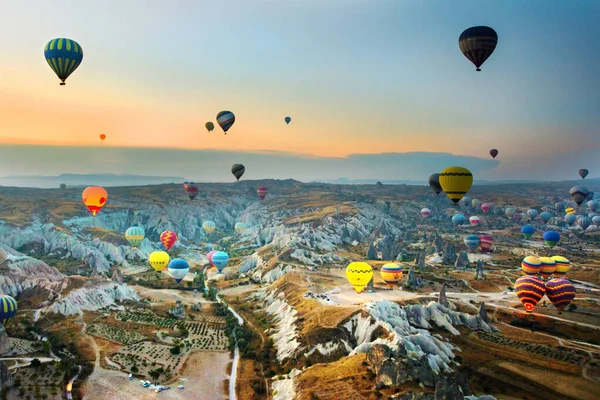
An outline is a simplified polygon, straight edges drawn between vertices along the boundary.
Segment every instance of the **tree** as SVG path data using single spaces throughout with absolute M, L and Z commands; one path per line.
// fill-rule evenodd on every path
M 65 188 L 66 190 L 67 185 L 65 183 L 61 183 L 60 185 L 60 189 L 64 190 Z
M 41 361 L 39 359 L 35 358 L 31 361 L 30 366 L 34 368 L 38 368 L 41 364 Z
M 171 348 L 170 347 L 170 351 L 172 355 L 178 355 L 180 354 L 180 350 L 181 350 L 179 346 L 175 346 Z
M 138 367 L 134 364 L 131 368 L 130 371 L 131 369 L 131 373 L 138 373 L 139 371 Z

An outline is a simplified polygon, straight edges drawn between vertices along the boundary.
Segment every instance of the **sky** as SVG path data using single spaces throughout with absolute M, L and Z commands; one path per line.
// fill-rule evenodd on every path
M 219 176 L 229 173 L 198 162 L 200 157 L 228 165 L 247 158 L 258 179 L 285 174 L 298 179 L 316 179 L 322 176 L 385 179 L 425 179 L 441 165 L 454 165 L 470 157 L 480 179 L 571 179 L 579 168 L 589 168 L 591 177 L 600 177 L 600 76 L 600 23 L 600 1 L 502 0 L 477 1 L 363 0 L 143 1 L 139 0 L 91 2 L 35 0 L 4 5 L 1 28 L 3 60 L 0 67 L 0 150 L 23 155 L 12 162 L 0 161 L 0 176 L 88 171 L 128 173 L 142 169 L 146 175 L 173 176 L 168 166 L 177 164 L 177 176 Z M 45 43 L 56 36 L 75 39 L 84 50 L 84 61 L 62 87 L 42 56 Z M 499 33 L 498 47 L 479 72 L 460 52 L 457 38 L 463 30 L 473 25 L 489 25 Z M 222 110 L 233 110 L 237 120 L 226 136 L 217 128 L 209 134 L 203 127 Z M 140 163 L 141 146 L 161 149 L 172 159 Z M 490 162 L 489 148 L 499 149 L 498 162 Z M 326 172 L 313 169 L 317 159 L 330 168 Z M 268 170 L 260 166 L 269 153 Z M 293 119 L 288 126 L 283 120 L 287 115 Z M 101 133 L 108 135 L 103 143 L 98 138 Z

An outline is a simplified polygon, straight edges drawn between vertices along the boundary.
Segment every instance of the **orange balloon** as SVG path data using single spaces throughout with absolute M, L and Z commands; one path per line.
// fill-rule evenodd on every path
M 101 134 L 100 137 L 101 140 L 104 141 L 106 137 L 106 135 L 105 134 Z
M 82 199 L 84 203 L 91 212 L 93 216 L 96 216 L 97 212 L 105 205 L 108 198 L 107 191 L 103 187 L 97 186 L 88 186 L 82 193 Z

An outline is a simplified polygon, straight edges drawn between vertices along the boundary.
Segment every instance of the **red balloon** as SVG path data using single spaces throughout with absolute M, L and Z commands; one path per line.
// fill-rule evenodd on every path
M 106 135 L 105 134 L 101 134 L 100 137 L 101 140 L 104 141 L 106 137 Z
M 167 250 L 170 250 L 173 246 L 177 240 L 177 233 L 172 231 L 167 230 L 163 232 L 162 232 L 160 236 L 160 240 L 163 244 Z
M 480 240 L 480 245 L 482 252 L 491 252 L 491 248 L 493 244 L 494 240 L 492 236 L 490 235 L 481 235 L 479 236 Z
M 495 158 L 498 154 L 499 153 L 497 149 L 491 149 L 489 152 L 492 157 Z
M 262 186 L 257 189 L 257 193 L 261 200 L 264 200 L 268 193 L 268 189 L 266 187 Z

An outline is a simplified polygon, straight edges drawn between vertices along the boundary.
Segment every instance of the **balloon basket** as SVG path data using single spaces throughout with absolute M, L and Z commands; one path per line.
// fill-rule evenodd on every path
M 62 82 L 58 85 L 63 86 L 67 84 L 64 82 Z

